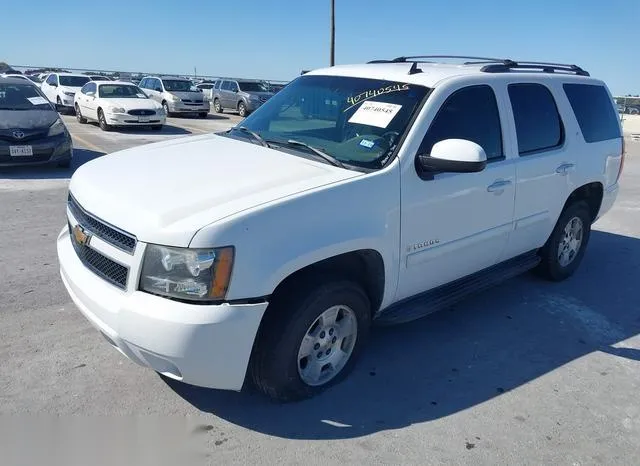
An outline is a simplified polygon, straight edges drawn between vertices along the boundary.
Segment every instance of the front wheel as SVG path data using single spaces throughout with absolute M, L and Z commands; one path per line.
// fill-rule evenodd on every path
M 79 105 L 75 104 L 75 109 L 77 120 L 80 124 L 84 124 L 87 122 L 86 118 L 83 117 L 80 110 Z
M 570 205 L 563 211 L 550 237 L 539 253 L 542 259 L 537 269 L 538 273 L 545 278 L 555 281 L 561 281 L 571 276 L 577 269 L 584 255 L 590 237 L 592 217 L 588 204 L 582 200 Z
M 215 98 L 217 99 L 214 99 L 214 111 L 217 113 L 222 113 L 223 111 L 223 109 L 220 103 L 219 99 Z
M 98 109 L 98 120 L 100 128 L 104 131 L 110 131 L 112 127 L 106 122 L 106 119 L 104 113 L 102 109 Z
M 244 118 L 245 117 L 247 116 L 247 111 L 246 106 L 243 101 L 238 104 L 238 110 L 239 116 Z
M 314 396 L 343 378 L 350 372 L 367 339 L 371 321 L 370 302 L 362 288 L 354 282 L 344 280 L 315 285 L 311 282 L 297 284 L 294 294 L 277 299 L 271 304 L 258 334 L 251 365 L 251 373 L 254 384 L 269 397 L 279 401 L 294 401 Z
M 169 117 L 170 115 L 169 108 L 167 102 L 165 101 L 166 102 L 162 102 L 162 106 L 164 110 L 166 116 Z

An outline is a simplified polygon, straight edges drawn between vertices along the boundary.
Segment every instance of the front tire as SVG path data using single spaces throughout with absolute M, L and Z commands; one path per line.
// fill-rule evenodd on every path
M 220 103 L 219 99 L 215 98 L 217 99 L 214 99 L 214 111 L 217 113 L 223 113 L 223 109 Z
M 162 104 L 162 106 L 164 110 L 166 116 L 169 117 L 171 114 L 169 110 L 169 109 L 168 105 L 166 101 L 163 101 Z
M 542 259 L 536 271 L 545 278 L 554 281 L 561 281 L 570 277 L 577 269 L 584 255 L 590 237 L 592 218 L 588 204 L 582 200 L 568 206 L 562 213 L 550 237 L 539 253 Z
M 367 339 L 371 322 L 371 312 L 369 299 L 361 287 L 355 283 L 345 280 L 336 281 L 320 284 L 318 280 L 298 283 L 284 296 L 278 297 L 271 303 L 257 336 L 251 363 L 251 377 L 256 387 L 273 399 L 284 402 L 300 400 L 314 396 L 347 376 L 352 369 Z
M 113 128 L 106 122 L 106 119 L 104 113 L 102 109 L 98 109 L 98 117 L 99 127 L 104 131 L 109 131 Z
M 75 109 L 77 120 L 80 124 L 84 124 L 87 123 L 87 119 L 82 116 L 79 106 L 76 103 L 75 108 Z
M 238 105 L 238 110 L 239 116 L 243 118 L 247 116 L 247 112 L 246 105 L 241 101 Z

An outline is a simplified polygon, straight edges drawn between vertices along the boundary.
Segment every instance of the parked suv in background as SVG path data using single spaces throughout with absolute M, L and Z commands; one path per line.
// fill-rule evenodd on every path
M 194 85 L 190 80 L 176 77 L 144 77 L 138 85 L 148 96 L 162 105 L 167 116 L 173 113 L 196 113 L 202 118 L 206 118 L 210 109 L 210 104 L 201 91 L 195 89 Z
M 384 324 L 407 322 L 451 305 L 458 300 L 532 268 L 551 281 L 565 280 L 576 271 L 587 249 L 592 224 L 612 207 L 617 195 L 624 157 L 624 144 L 613 100 L 605 84 L 578 67 L 471 57 L 463 64 L 434 63 L 439 57 L 421 56 L 319 69 L 297 78 L 236 127 L 221 135 L 188 137 L 130 149 L 82 164 L 70 181 L 67 215 L 57 241 L 62 278 L 70 295 L 89 321 L 125 356 L 168 377 L 195 385 L 240 391 L 246 378 L 273 399 L 294 400 L 313 395 L 346 376 L 364 347 L 373 320 Z M 427 366 L 432 355 L 422 355 Z M 474 333 L 472 326 L 459 331 Z
M 213 106 L 216 113 L 222 113 L 224 109 L 236 110 L 242 118 L 258 108 L 270 98 L 274 95 L 268 83 L 262 81 L 242 80 L 229 80 L 224 79 L 216 81 L 213 92 Z
M 40 85 L 42 91 L 50 101 L 67 110 L 73 113 L 74 105 L 74 96 L 84 85 L 92 79 L 89 76 L 80 74 L 62 73 L 50 73 Z

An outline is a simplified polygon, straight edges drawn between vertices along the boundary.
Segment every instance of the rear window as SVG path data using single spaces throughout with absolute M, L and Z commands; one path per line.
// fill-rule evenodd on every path
M 547 87 L 539 84 L 529 83 L 508 85 L 508 91 L 513 111 L 516 128 L 516 132 L 518 143 L 519 154 L 524 155 L 547 150 L 551 150 L 562 145 L 564 133 L 562 123 L 553 96 Z
M 575 84 L 564 84 L 563 87 L 581 129 L 584 138 L 586 142 L 590 143 L 612 139 L 621 137 L 620 128 L 617 117 L 617 114 L 612 101 L 607 91 L 603 86 L 597 85 Z

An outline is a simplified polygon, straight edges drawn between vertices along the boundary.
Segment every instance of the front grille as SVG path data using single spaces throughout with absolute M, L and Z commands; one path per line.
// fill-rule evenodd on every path
M 82 208 L 71 194 L 69 194 L 68 201 L 68 207 L 73 215 L 80 224 L 90 230 L 92 234 L 97 236 L 116 247 L 132 255 L 136 247 L 137 239 L 133 235 L 120 230 L 100 220 L 88 213 Z
M 40 129 L 30 130 L 4 129 L 0 129 L 0 140 L 4 140 L 17 145 L 21 144 L 27 141 L 31 141 L 37 139 L 45 138 L 48 132 L 49 128 L 38 128 Z M 22 138 L 16 138 L 13 134 L 15 131 L 22 133 Z
M 144 109 L 132 109 L 134 110 L 129 110 L 127 113 L 131 115 L 142 116 L 146 116 L 155 115 L 155 111 L 154 110 Z
M 117 263 L 86 245 L 81 245 L 76 242 L 72 230 L 70 223 L 69 230 L 72 244 L 77 255 L 80 260 L 87 268 L 98 276 L 121 289 L 126 289 L 129 268 Z
M 147 122 L 142 122 L 142 123 L 137 120 L 124 120 L 125 123 L 134 123 L 142 125 L 146 125 L 151 124 L 158 123 L 161 121 L 159 120 L 150 120 Z
M 185 103 L 193 102 L 189 99 L 182 99 L 182 102 L 187 102 Z

